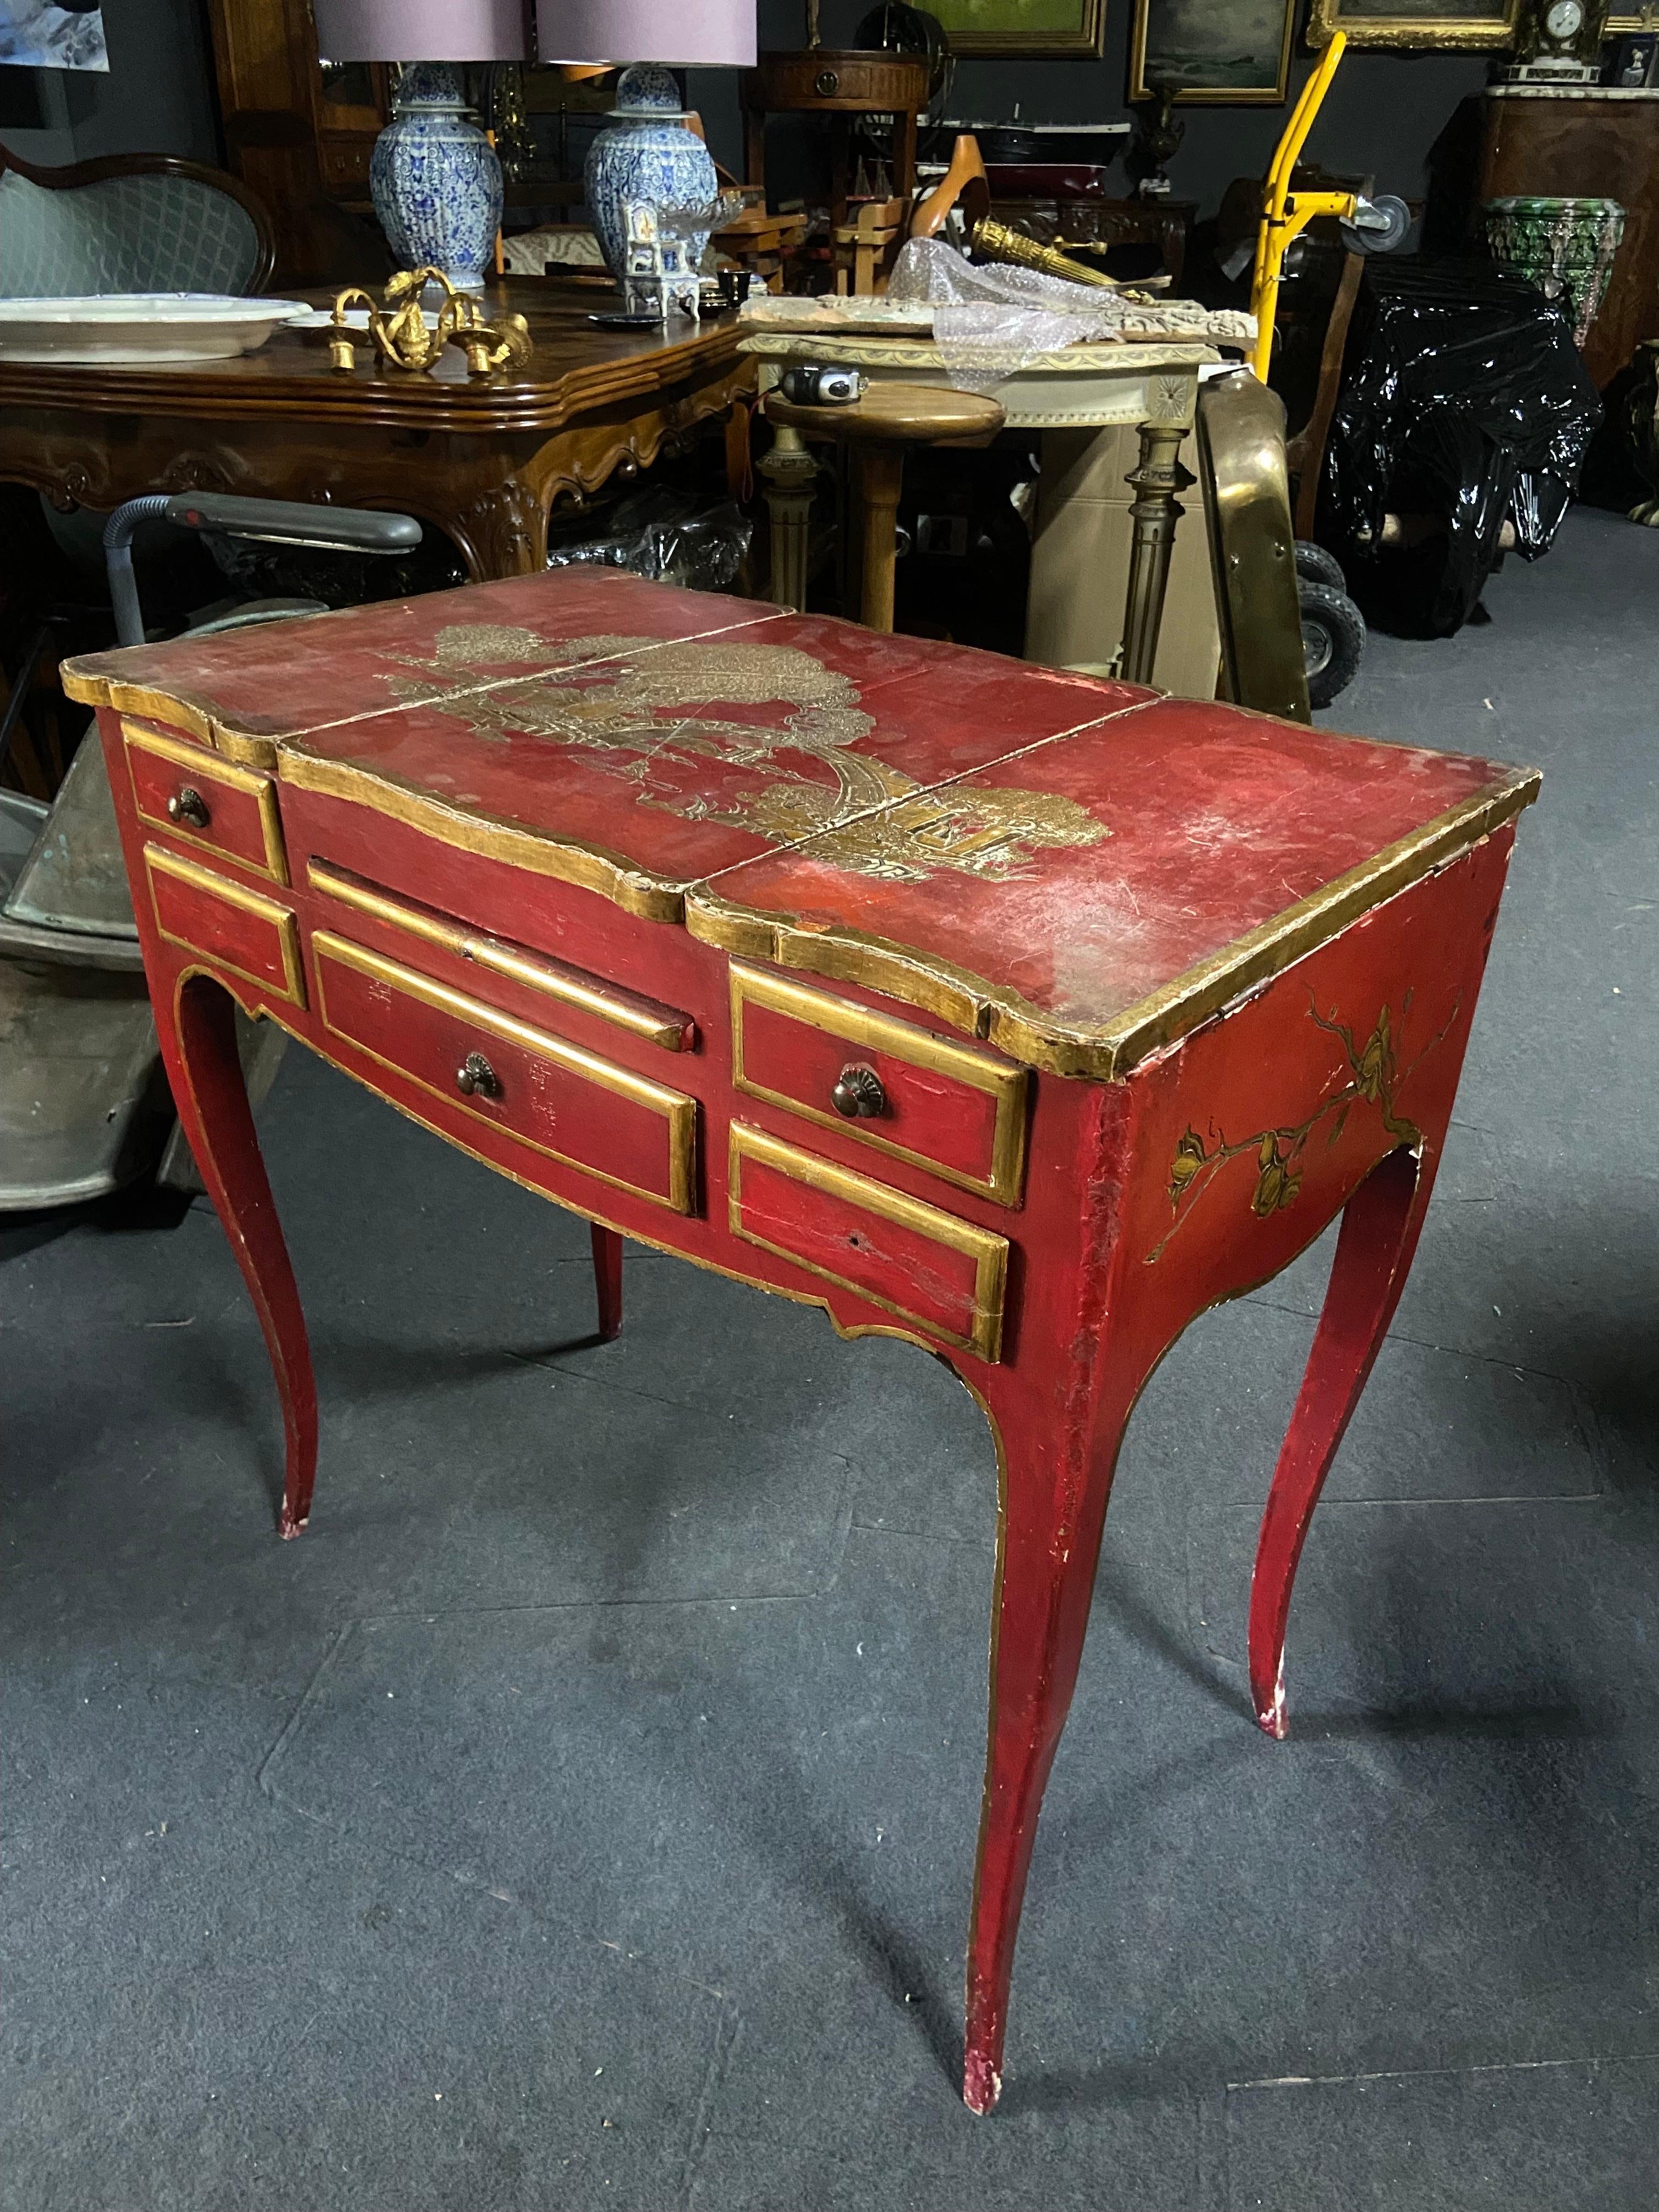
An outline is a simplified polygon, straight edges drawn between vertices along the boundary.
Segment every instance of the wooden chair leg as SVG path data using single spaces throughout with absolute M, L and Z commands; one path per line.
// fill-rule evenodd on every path
M 1287 1618 L 1297 1564 L 1323 1482 L 1366 1382 L 1404 1286 L 1426 1208 L 1432 1173 L 1411 1148 L 1402 1147 L 1386 1156 L 1355 1192 L 1345 1208 L 1329 1284 L 1298 1398 L 1276 1466 L 1260 1534 L 1251 1590 L 1249 1634 L 1249 1673 L 1255 1714 L 1265 1732 L 1281 1740 L 1287 1733 L 1283 1668 Z
M 902 488 L 903 460 L 902 446 L 872 443 L 863 446 L 860 455 L 862 572 L 861 623 L 872 630 L 890 633 L 893 629 L 896 546 L 896 512 Z
M 156 1006 L 157 1030 L 179 1115 L 205 1186 L 253 1299 L 273 1368 L 283 1411 L 286 1443 L 286 1475 L 278 1530 L 285 1539 L 299 1534 L 308 1518 L 316 1469 L 318 1414 L 315 1383 L 301 1305 L 258 1141 L 239 1051 L 233 1000 L 220 984 L 198 975 L 179 988 L 175 1012 Z
M 594 1223 L 591 1229 L 592 1250 L 597 1295 L 599 1320 L 598 1333 L 601 1341 L 610 1342 L 618 1336 L 622 1327 L 623 1239 L 619 1233 Z

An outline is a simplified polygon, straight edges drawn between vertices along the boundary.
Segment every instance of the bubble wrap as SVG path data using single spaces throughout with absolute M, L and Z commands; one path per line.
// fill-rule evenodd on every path
M 908 240 L 896 259 L 887 294 L 889 300 L 923 301 L 933 306 L 933 332 L 953 386 L 987 393 L 1040 355 L 1082 341 L 1178 339 L 1248 346 L 1256 335 L 1255 318 L 1237 310 L 1208 310 L 1195 301 L 1163 299 L 1130 289 L 1114 291 L 1071 283 L 1012 264 L 975 264 L 939 238 Z

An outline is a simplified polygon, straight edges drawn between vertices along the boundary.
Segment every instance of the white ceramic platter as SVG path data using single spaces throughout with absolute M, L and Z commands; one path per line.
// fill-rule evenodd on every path
M 162 293 L 39 298 L 0 298 L 0 361 L 39 363 L 143 366 L 203 362 L 250 353 L 264 344 L 275 329 L 307 313 L 304 301 L 181 293 Z
M 310 308 L 302 307 L 289 325 L 294 329 L 307 331 L 328 331 L 336 327 L 332 308 Z M 362 307 L 347 309 L 343 320 L 347 329 L 357 333 L 367 333 L 369 325 L 369 311 Z M 429 331 L 438 328 L 439 315 L 432 310 L 422 310 L 425 326 Z

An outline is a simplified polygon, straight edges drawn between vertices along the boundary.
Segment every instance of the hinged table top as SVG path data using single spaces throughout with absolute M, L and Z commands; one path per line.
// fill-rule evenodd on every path
M 1034 1066 L 1111 1079 L 1514 816 L 1537 794 L 1536 771 L 1327 732 L 944 644 L 581 568 L 72 661 L 64 672 L 73 696 L 179 727 L 289 785 L 374 807 L 447 842 L 586 886 L 627 909 L 740 952 L 868 986 L 922 1006 Z

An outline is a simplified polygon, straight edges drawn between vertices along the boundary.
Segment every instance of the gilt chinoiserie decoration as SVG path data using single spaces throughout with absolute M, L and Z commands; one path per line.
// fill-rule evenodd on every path
M 975 1394 L 995 1437 L 1000 1499 L 989 1735 L 968 1961 L 964 2097 L 980 2112 L 998 2099 L 1014 1942 L 1042 1796 L 1075 1683 L 1119 1439 L 1146 1377 L 1197 1313 L 1273 1275 L 1341 1215 L 1327 1303 L 1267 1501 L 1250 1603 L 1249 1673 L 1257 1719 L 1285 1732 L 1282 1659 L 1293 1572 L 1322 1481 L 1399 1297 L 1433 1185 L 1519 815 L 1539 787 L 1534 772 L 1330 733 L 938 644 L 580 569 L 78 661 L 65 683 L 98 708 L 163 1053 L 184 1126 L 260 1313 L 288 1433 L 283 1534 L 307 1522 L 318 1412 L 305 1325 L 243 1091 L 233 1010 L 269 1019 L 472 1156 L 591 1221 L 601 1335 L 621 1326 L 623 1236 L 823 1309 L 842 1334 L 895 1334 L 945 1359 Z

